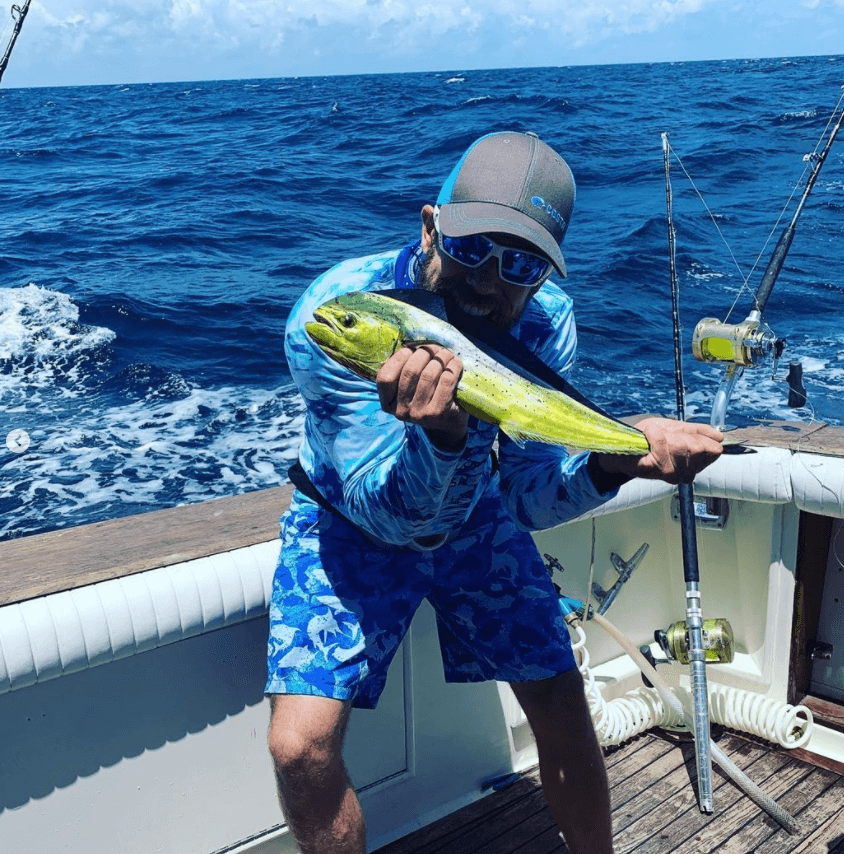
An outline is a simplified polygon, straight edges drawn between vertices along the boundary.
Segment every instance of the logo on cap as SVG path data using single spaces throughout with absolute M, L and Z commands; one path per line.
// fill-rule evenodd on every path
M 531 199 L 531 203 L 536 207 L 542 209 L 551 216 L 554 221 L 565 231 L 567 227 L 567 222 L 557 209 L 547 202 L 540 196 L 533 196 Z

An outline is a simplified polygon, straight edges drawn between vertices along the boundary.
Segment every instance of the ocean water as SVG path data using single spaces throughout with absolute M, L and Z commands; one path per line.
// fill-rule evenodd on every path
M 745 318 L 752 300 L 743 280 L 761 257 L 749 285 L 754 291 L 777 236 L 765 247 L 841 94 L 844 57 L 826 57 L 117 86 L 0 90 L 0 539 L 283 484 L 297 449 L 304 413 L 282 353 L 285 318 L 313 277 L 342 259 L 396 247 L 418 236 L 421 205 L 434 200 L 440 185 L 466 146 L 478 135 L 499 129 L 533 130 L 567 157 L 578 182 L 578 200 L 564 248 L 570 273 L 564 287 L 575 298 L 580 342 L 575 384 L 614 414 L 675 411 L 662 132 L 666 132 L 691 181 L 674 160 L 672 170 L 688 416 L 706 420 L 722 370 L 692 361 L 688 338 L 703 316 Z M 782 365 L 775 380 L 770 365 L 746 373 L 735 392 L 730 423 L 786 418 L 843 424 L 844 142 L 833 149 L 798 225 L 797 236 L 765 314 L 768 323 L 789 342 L 784 360 L 801 359 L 810 405 L 789 410 Z M 11 453 L 2 440 L 14 429 L 26 430 L 31 442 L 25 453 Z

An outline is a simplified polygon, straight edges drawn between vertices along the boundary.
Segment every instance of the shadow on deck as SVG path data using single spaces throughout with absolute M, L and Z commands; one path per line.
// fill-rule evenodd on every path
M 718 744 L 750 778 L 800 822 L 800 835 L 790 836 L 713 765 L 713 815 L 700 814 L 696 800 L 694 751 L 692 743 L 663 733 L 649 733 L 605 754 L 611 790 L 616 854 L 665 854 L 682 852 L 732 854 L 844 854 L 844 776 L 797 759 L 784 750 L 773 749 L 748 737 L 724 732 Z M 568 852 L 546 807 L 539 783 L 538 769 L 533 768 L 512 785 L 378 850 L 377 854 L 543 854 Z

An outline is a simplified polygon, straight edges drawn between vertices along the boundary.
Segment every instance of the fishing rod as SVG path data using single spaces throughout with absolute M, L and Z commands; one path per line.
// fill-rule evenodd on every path
M 692 350 L 696 360 L 704 362 L 727 362 L 726 371 L 714 398 L 710 425 L 723 430 L 726 420 L 726 414 L 736 381 L 741 377 L 746 367 L 754 367 L 763 359 L 773 354 L 775 375 L 777 363 L 785 347 L 785 339 L 778 338 L 763 320 L 763 314 L 773 288 L 794 238 L 796 225 L 844 120 L 844 86 L 842 86 L 842 96 L 832 114 L 827 129 L 840 109 L 839 114 L 822 150 L 805 156 L 804 161 L 814 163 L 799 202 L 789 224 L 783 231 L 772 254 L 754 297 L 752 309 L 745 320 L 738 324 L 730 324 L 711 317 L 702 319 L 695 328 L 692 340 Z
M 705 665 L 706 655 L 703 643 L 703 625 L 699 585 L 699 571 L 693 486 L 690 482 L 678 486 L 684 577 L 686 588 L 686 625 L 688 633 L 688 652 L 693 705 L 694 742 L 697 772 L 699 808 L 702 813 L 713 813 L 712 784 L 712 771 L 707 680 Z M 668 229 L 669 259 L 671 285 L 677 418 L 681 421 L 685 421 L 685 401 L 680 334 L 679 307 L 679 290 L 676 266 L 675 234 L 673 221 L 668 134 L 662 133 Z
M 24 0 L 23 6 L 12 5 L 11 10 L 11 14 L 14 24 L 10 40 L 0 62 L 0 82 L 7 66 L 16 40 L 21 30 L 25 18 L 30 6 L 31 0 Z
M 745 368 L 756 365 L 763 356 L 774 354 L 774 370 L 785 345 L 762 320 L 762 315 L 794 238 L 796 224 L 844 120 L 844 86 L 842 95 L 827 126 L 832 128 L 820 153 L 814 153 L 803 159 L 812 162 L 812 169 L 795 212 L 779 239 L 754 297 L 752 310 L 744 322 L 732 326 L 715 318 L 704 318 L 696 327 L 693 338 L 693 354 L 701 361 L 720 361 L 728 363 L 727 371 L 716 396 L 710 421 L 712 426 L 723 428 L 733 387 Z M 678 491 L 687 610 L 688 654 L 692 687 L 693 710 L 692 719 L 694 734 L 700 811 L 709 813 L 713 812 L 708 697 L 705 668 L 706 654 L 703 642 L 703 625 L 700 599 L 694 492 L 691 484 L 680 484 Z M 663 144 L 674 340 L 675 377 L 678 420 L 685 420 L 685 401 L 681 351 L 675 238 L 670 177 L 670 147 L 667 133 L 662 133 Z

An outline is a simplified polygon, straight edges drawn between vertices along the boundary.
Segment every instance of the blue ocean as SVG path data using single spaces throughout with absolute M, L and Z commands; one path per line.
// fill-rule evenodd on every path
M 533 130 L 567 157 L 578 183 L 577 205 L 564 247 L 580 333 L 574 384 L 615 415 L 675 412 L 670 282 L 661 132 L 668 132 L 673 150 L 672 177 L 688 417 L 706 421 L 723 369 L 693 361 L 688 340 L 701 317 L 743 319 L 784 220 L 776 225 L 806 170 L 805 155 L 813 151 L 842 92 L 844 56 L 825 57 L 138 85 L 0 90 L 0 540 L 283 484 L 303 427 L 303 407 L 286 367 L 283 349 L 284 320 L 313 277 L 341 260 L 399 246 L 418 237 L 422 204 L 432 201 L 457 158 L 475 137 L 494 130 Z M 801 361 L 809 404 L 789 410 L 783 363 L 774 377 L 771 363 L 745 373 L 733 397 L 728 423 L 800 418 L 844 425 L 844 326 L 844 142 L 834 146 L 799 222 L 794 243 L 766 311 L 766 321 L 789 342 L 782 361 Z M 12 430 L 25 430 L 31 441 L 25 453 L 8 450 L 3 440 Z

